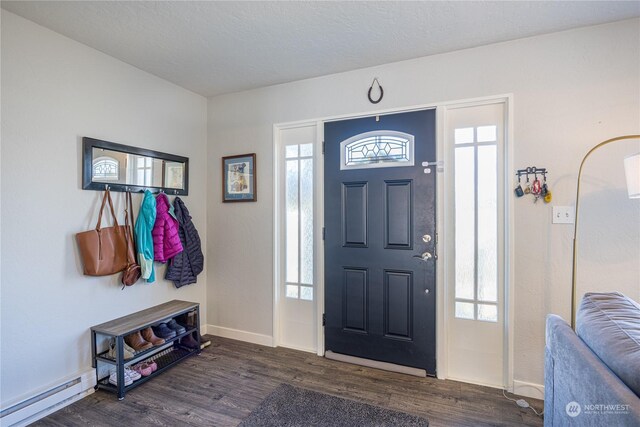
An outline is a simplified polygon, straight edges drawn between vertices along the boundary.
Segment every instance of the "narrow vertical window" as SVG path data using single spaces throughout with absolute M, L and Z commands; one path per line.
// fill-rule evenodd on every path
M 314 195 L 313 186 L 313 144 L 285 145 L 285 264 L 286 297 L 312 301 L 314 297 L 313 276 L 313 199 Z
M 482 126 L 459 128 L 454 130 L 455 204 L 455 313 L 456 318 L 498 322 L 498 304 L 498 206 L 497 193 L 498 183 L 497 126 L 492 124 Z

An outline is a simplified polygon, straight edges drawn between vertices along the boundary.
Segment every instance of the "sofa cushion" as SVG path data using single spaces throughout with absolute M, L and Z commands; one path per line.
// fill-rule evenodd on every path
M 640 396 L 640 305 L 621 293 L 615 292 L 613 293 L 586 293 L 582 301 L 576 319 L 576 331 L 578 335 L 592 350 L 636 395 Z

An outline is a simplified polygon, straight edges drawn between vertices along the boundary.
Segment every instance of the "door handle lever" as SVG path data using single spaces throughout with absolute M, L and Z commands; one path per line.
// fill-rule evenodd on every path
M 419 258 L 424 261 L 428 261 L 429 260 L 433 257 L 431 253 L 427 252 L 425 252 L 420 255 L 416 255 L 412 256 L 415 258 Z

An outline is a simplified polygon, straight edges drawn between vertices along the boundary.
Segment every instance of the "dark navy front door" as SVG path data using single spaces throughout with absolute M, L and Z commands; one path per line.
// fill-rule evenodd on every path
M 436 170 L 433 166 L 428 174 L 421 164 L 425 161 L 435 161 L 435 109 L 402 113 L 325 123 L 324 193 L 325 243 L 325 349 L 338 353 L 424 369 L 434 376 L 436 371 L 435 350 L 435 214 Z

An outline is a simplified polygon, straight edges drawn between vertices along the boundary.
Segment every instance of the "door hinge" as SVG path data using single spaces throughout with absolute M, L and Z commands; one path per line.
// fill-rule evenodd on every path
M 325 141 L 323 141 L 322 144 L 322 153 L 324 156 L 325 152 Z
M 324 226 L 322 229 L 322 240 L 324 241 L 326 237 L 326 229 Z
M 325 326 L 326 324 L 326 315 L 327 314 L 323 313 L 322 318 L 322 326 Z

